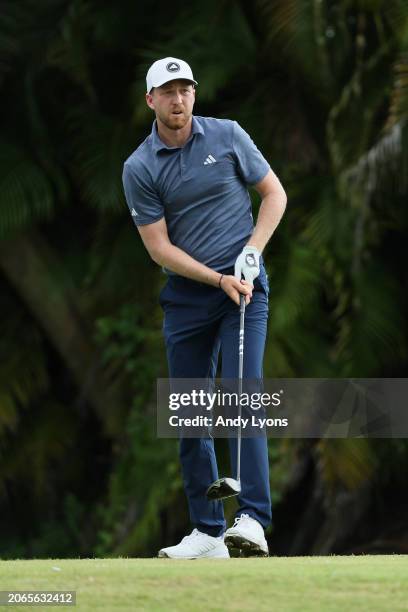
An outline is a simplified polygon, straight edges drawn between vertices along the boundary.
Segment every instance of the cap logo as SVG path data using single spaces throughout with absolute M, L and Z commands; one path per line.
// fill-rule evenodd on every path
M 180 69 L 180 65 L 176 62 L 171 62 L 166 65 L 167 72 L 168 71 L 172 73 L 178 72 Z

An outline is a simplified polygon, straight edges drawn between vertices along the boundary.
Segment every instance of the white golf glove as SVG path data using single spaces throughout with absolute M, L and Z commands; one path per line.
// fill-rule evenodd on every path
M 251 284 L 253 284 L 254 279 L 259 275 L 260 271 L 259 263 L 260 253 L 256 247 L 250 246 L 246 246 L 238 257 L 235 263 L 235 269 L 234 276 L 240 280 L 244 275 L 244 279 Z

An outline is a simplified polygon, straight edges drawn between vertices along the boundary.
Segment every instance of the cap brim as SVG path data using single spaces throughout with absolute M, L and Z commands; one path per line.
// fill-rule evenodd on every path
M 160 81 L 153 84 L 150 90 L 156 87 L 160 87 L 165 84 L 172 81 L 177 80 L 183 80 L 187 81 L 192 84 L 197 85 L 198 85 L 198 82 L 189 78 L 181 76 L 175 76 L 169 79 L 160 80 Z

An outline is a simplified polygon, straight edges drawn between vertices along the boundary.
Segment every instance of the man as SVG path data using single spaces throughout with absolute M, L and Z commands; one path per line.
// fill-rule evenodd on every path
M 268 284 L 261 253 L 282 217 L 286 204 L 286 195 L 278 179 L 245 131 L 234 121 L 193 116 L 196 83 L 189 65 L 184 60 L 168 57 L 153 63 L 146 76 L 147 89 L 146 102 L 156 115 L 151 133 L 124 163 L 123 180 L 127 203 L 145 246 L 153 260 L 165 269 L 169 277 L 159 299 L 164 312 L 164 330 L 170 378 L 210 378 L 215 376 L 219 351 L 222 356 L 222 378 L 236 378 L 238 373 L 239 294 L 246 295 L 244 378 L 261 378 L 268 309 Z M 254 555 L 268 556 L 268 549 L 263 530 L 271 523 L 268 455 L 266 438 L 243 438 L 241 450 L 241 493 L 238 497 L 239 508 L 233 528 L 226 530 L 222 501 L 208 501 L 205 494 L 208 486 L 218 478 L 218 473 L 212 437 L 205 439 L 180 439 L 180 456 L 184 485 L 194 530 L 178 544 L 159 551 L 159 556 L 175 558 L 229 557 L 227 546 L 248 550 Z M 254 229 L 247 185 L 253 185 L 262 198 L 257 223 Z M 229 439 L 232 470 L 236 467 L 236 439 Z M 252 254 L 256 264 L 254 273 L 246 264 L 246 254 Z

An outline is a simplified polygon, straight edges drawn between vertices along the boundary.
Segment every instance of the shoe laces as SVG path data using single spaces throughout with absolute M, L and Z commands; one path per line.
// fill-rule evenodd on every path
M 234 522 L 233 527 L 237 527 L 241 521 L 252 518 L 247 514 L 241 514 L 240 516 L 235 518 Z
M 184 537 L 182 541 L 185 541 L 190 539 L 194 537 L 198 537 L 203 536 L 205 535 L 196 528 L 194 528 L 192 532 L 188 535 Z

